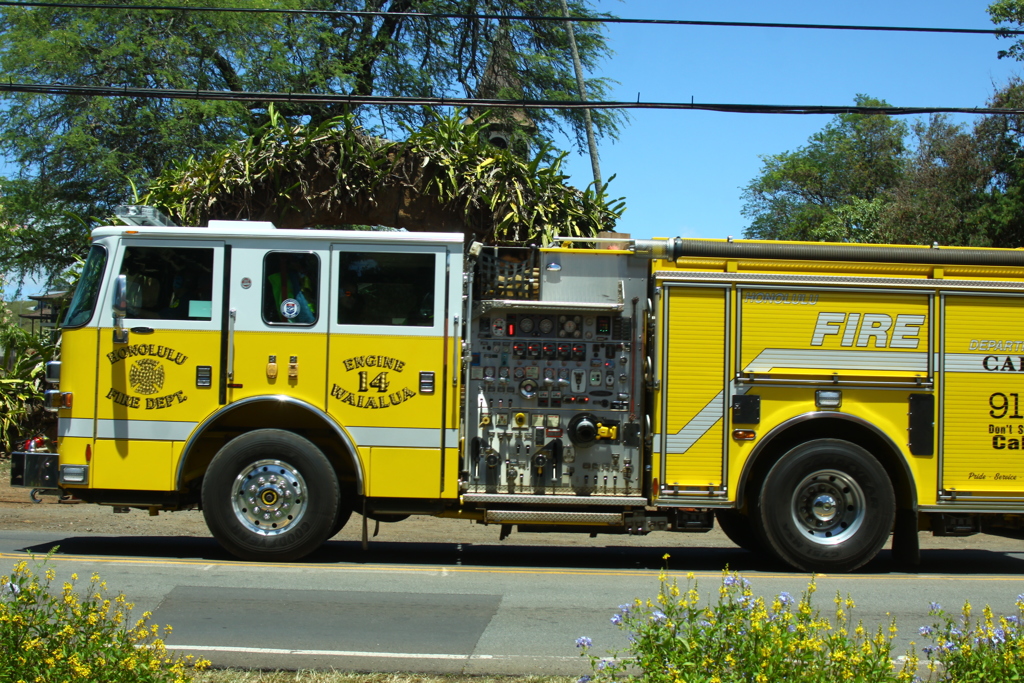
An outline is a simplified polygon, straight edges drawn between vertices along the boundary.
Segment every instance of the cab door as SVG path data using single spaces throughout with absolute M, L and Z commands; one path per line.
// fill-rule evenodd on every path
M 454 482 L 458 462 L 454 450 L 458 416 L 451 384 L 456 344 L 450 310 L 449 249 L 445 244 L 338 244 L 332 247 L 332 290 L 335 294 L 329 338 L 328 410 L 347 430 L 358 447 L 367 473 L 367 495 L 374 497 L 407 498 L 436 498 L 456 494 Z
M 231 245 L 229 362 L 226 400 L 231 403 L 256 397 L 284 396 L 323 410 L 326 392 L 328 297 L 325 275 L 329 253 L 324 242 L 316 240 L 252 239 L 244 238 Z M 281 425 L 266 423 L 268 427 Z
M 218 382 L 221 360 L 221 319 L 224 248 L 221 242 L 168 239 L 126 238 L 119 243 L 114 256 L 114 273 L 125 277 L 127 305 L 122 334 L 113 328 L 112 317 L 102 323 L 99 340 L 96 439 L 90 483 L 93 488 L 148 490 L 173 490 L 176 459 L 182 446 L 199 422 L 218 406 Z

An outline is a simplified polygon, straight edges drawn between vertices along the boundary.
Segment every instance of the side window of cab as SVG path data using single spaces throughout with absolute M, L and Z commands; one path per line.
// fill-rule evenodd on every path
M 338 303 L 338 325 L 377 325 L 411 327 L 430 327 L 434 325 L 435 277 L 435 255 L 424 253 L 354 252 L 340 255 Z
M 303 252 L 271 251 L 264 256 L 262 314 L 264 322 L 272 325 L 309 326 L 315 324 L 319 318 L 320 274 L 319 257 L 315 253 Z
M 213 270 L 214 250 L 210 248 L 127 246 L 124 252 L 120 273 L 126 276 L 128 309 L 127 318 L 159 320 L 211 320 L 212 312 Z

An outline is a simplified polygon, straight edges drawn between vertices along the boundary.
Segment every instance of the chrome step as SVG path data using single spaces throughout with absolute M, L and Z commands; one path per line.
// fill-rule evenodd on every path
M 485 523 L 504 524 L 541 524 L 560 523 L 623 526 L 623 514 L 616 513 L 549 511 L 497 510 L 487 510 L 485 516 Z

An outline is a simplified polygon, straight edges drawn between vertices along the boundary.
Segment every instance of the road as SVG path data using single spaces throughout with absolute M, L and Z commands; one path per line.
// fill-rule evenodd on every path
M 589 670 L 573 644 L 578 636 L 592 637 L 596 654 L 626 645 L 625 635 L 608 621 L 618 605 L 637 597 L 654 597 L 664 553 L 670 553 L 667 572 L 684 584 L 687 571 L 695 573 L 703 594 L 714 597 L 725 565 L 749 578 L 756 594 L 770 596 L 784 590 L 799 596 L 811 577 L 792 573 L 751 553 L 729 546 L 690 548 L 632 544 L 629 539 L 612 537 L 584 546 L 529 545 L 531 536 L 514 536 L 503 542 L 375 542 L 364 552 L 356 540 L 333 540 L 306 561 L 284 565 L 235 562 L 212 539 L 180 536 L 125 536 L 54 531 L 0 531 L 0 574 L 29 552 L 40 555 L 59 545 L 51 563 L 62 582 L 74 571 L 84 578 L 95 572 L 136 604 L 136 612 L 154 611 L 154 622 L 175 627 L 168 643 L 177 650 L 204 656 L 218 665 L 277 668 L 332 668 L 356 671 L 415 671 L 435 673 L 580 675 Z M 924 547 L 921 571 L 911 574 L 893 571 L 888 549 L 857 575 L 817 576 L 816 605 L 829 615 L 835 593 L 851 594 L 858 605 L 853 615 L 872 627 L 895 615 L 900 626 L 896 652 L 901 654 L 927 618 L 929 602 L 936 601 L 956 612 L 968 597 L 976 607 L 990 603 L 998 613 L 1007 613 L 1024 587 L 1024 543 L 989 537 L 993 542 L 950 548 Z M 673 544 L 676 535 L 647 536 Z

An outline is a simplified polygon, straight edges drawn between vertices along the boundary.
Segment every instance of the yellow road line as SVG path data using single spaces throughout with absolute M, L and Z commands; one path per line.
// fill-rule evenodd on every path
M 639 570 L 629 571 L 609 569 L 547 569 L 540 567 L 508 568 L 481 568 L 445 565 L 425 566 L 401 566 L 377 564 L 334 564 L 231 562 L 200 560 L 149 559 L 137 558 L 107 558 L 94 556 L 54 554 L 48 557 L 50 561 L 150 566 L 182 566 L 250 568 L 308 569 L 313 568 L 349 572 L 383 572 L 490 574 L 514 574 L 563 576 L 658 577 L 662 570 Z M 1021 575 L 996 575 L 988 576 L 966 575 L 926 575 L 907 574 L 853 575 L 839 574 L 835 575 L 815 574 L 814 579 L 839 579 L 857 581 L 984 581 L 988 582 L 1021 581 Z M 721 578 L 722 572 L 670 570 L 665 573 L 670 579 L 684 579 L 691 572 L 696 579 Z M 800 573 L 756 573 L 745 575 L 751 579 L 779 579 L 810 578 Z M 0 560 L 24 560 L 30 557 L 41 558 L 46 556 L 23 553 L 0 553 Z

